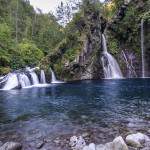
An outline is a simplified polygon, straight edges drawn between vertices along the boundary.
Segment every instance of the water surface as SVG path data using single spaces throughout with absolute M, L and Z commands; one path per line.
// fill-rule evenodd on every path
M 90 134 L 87 140 L 94 142 L 102 143 L 111 140 L 116 136 L 131 131 L 141 131 L 146 132 L 150 126 L 150 79 L 126 79 L 124 80 L 110 80 L 88 81 L 60 84 L 54 84 L 47 87 L 23 89 L 19 90 L 0 91 L 0 140 L 4 141 L 13 140 L 21 142 L 25 145 L 25 149 L 34 149 L 34 143 L 38 140 L 49 139 L 52 147 L 56 150 L 60 148 L 66 150 L 65 145 L 63 145 L 64 139 L 68 139 L 72 134 L 82 134 L 87 131 Z M 58 137 L 62 143 L 60 144 L 52 144 Z

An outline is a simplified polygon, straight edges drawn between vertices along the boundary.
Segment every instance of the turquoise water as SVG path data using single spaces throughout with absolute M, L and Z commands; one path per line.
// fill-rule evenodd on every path
M 19 137 L 19 141 L 28 141 L 32 140 L 39 135 L 39 137 L 48 137 L 53 138 L 58 136 L 71 135 L 89 130 L 96 136 L 98 135 L 93 130 L 104 129 L 111 129 L 112 137 L 119 132 L 119 128 L 124 126 L 126 128 L 136 130 L 145 130 L 150 127 L 150 79 L 126 79 L 124 80 L 111 80 L 89 81 L 75 82 L 71 83 L 51 85 L 48 87 L 6 91 L 0 91 L 0 131 L 3 136 L 0 136 L 0 140 L 5 141 L 9 139 L 16 139 Z

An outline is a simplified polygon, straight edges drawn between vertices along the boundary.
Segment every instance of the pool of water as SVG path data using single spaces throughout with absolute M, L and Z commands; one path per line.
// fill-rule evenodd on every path
M 52 147 L 56 149 L 66 149 L 67 139 L 74 134 L 81 135 L 85 133 L 89 135 L 87 141 L 101 143 L 111 140 L 118 135 L 124 135 L 128 132 L 135 131 L 141 131 L 146 132 L 150 127 L 150 79 L 125 79 L 123 80 L 110 80 L 88 81 L 83 81 L 70 83 L 50 85 L 49 87 L 32 88 L 19 90 L 0 91 L 0 140 L 4 142 L 10 140 L 18 141 L 23 143 L 25 149 L 34 149 L 36 141 L 41 140 L 47 140 L 46 143 L 50 143 L 49 148 Z M 55 141 L 59 139 L 59 142 Z

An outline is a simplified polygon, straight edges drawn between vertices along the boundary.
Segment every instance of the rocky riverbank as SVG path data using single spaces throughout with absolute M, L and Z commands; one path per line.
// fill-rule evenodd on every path
M 150 150 L 150 137 L 142 133 L 138 132 L 139 133 L 129 134 L 125 137 L 119 136 L 115 138 L 112 142 L 104 143 L 106 144 L 101 144 L 89 143 L 89 136 L 91 136 L 87 133 L 77 136 L 72 136 L 69 141 L 69 137 L 63 137 L 62 139 L 56 138 L 53 142 L 54 146 L 55 145 L 59 145 L 58 148 L 53 148 L 49 145 L 52 141 L 49 139 L 44 139 L 40 141 L 36 141 L 36 145 L 34 142 L 34 148 L 32 147 L 28 148 L 31 150 L 39 150 L 37 149 L 44 150 L 61 150 L 66 149 L 67 146 L 67 150 Z M 23 145 L 23 144 L 16 142 L 8 142 L 4 143 L 0 142 L 0 150 L 26 150 L 26 149 Z

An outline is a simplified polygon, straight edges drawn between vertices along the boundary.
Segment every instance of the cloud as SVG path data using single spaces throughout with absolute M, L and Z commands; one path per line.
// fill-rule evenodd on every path
M 41 9 L 43 13 L 47 13 L 51 11 L 54 12 L 57 7 L 60 3 L 62 1 L 68 1 L 66 0 L 30 0 L 30 4 L 33 5 L 34 8 L 37 9 L 35 8 L 40 8 Z

